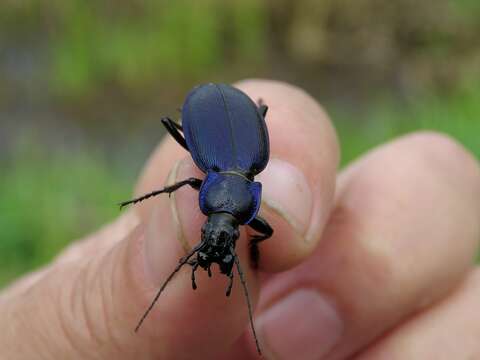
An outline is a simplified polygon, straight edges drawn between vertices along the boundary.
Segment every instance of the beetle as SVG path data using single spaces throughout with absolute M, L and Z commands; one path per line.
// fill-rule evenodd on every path
M 182 125 L 178 124 L 168 117 L 162 118 L 162 123 L 171 136 L 191 155 L 196 166 L 206 174 L 205 179 L 189 178 L 159 190 L 153 191 L 140 197 L 121 203 L 121 207 L 139 202 L 162 193 L 170 194 L 182 187 L 188 185 L 199 192 L 199 208 L 208 217 L 201 230 L 201 241 L 185 256 L 180 259 L 177 266 L 163 284 L 135 329 L 138 330 L 170 280 L 186 263 L 192 267 L 192 288 L 196 290 L 195 271 L 201 266 L 211 277 L 211 264 L 217 263 L 221 273 L 230 277 L 225 296 L 230 296 L 233 282 L 233 270 L 235 264 L 242 284 L 247 302 L 251 328 L 256 342 L 257 350 L 261 354 L 253 323 L 251 302 L 239 259 L 235 251 L 236 242 L 239 236 L 239 226 L 247 225 L 257 232 L 250 240 L 250 255 L 253 267 L 258 267 L 259 255 L 258 244 L 272 236 L 273 230 L 266 220 L 258 215 L 261 202 L 261 183 L 254 181 L 254 177 L 264 170 L 269 160 L 269 138 L 265 118 L 268 108 L 261 100 L 256 104 L 242 91 L 229 85 L 209 83 L 195 87 L 187 96 L 181 111 Z

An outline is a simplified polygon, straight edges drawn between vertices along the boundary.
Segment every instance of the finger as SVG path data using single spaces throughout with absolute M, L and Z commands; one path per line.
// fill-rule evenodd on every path
M 375 150 L 351 166 L 340 176 L 336 208 L 326 228 L 324 237 L 312 257 L 291 271 L 276 276 L 263 288 L 257 324 L 265 348 L 279 358 L 316 359 L 342 359 L 352 354 L 419 309 L 441 298 L 456 285 L 472 265 L 480 237 L 478 222 L 480 215 L 480 177 L 478 165 L 468 153 L 453 141 L 441 135 L 429 134 L 410 135 Z
M 454 294 L 408 321 L 356 357 L 357 360 L 364 360 L 387 359 L 396 360 L 407 359 L 412 360 L 435 359 L 441 360 L 460 359 L 480 359 L 480 314 L 478 307 L 480 296 L 480 269 L 477 268 Z
M 336 135 L 326 115 L 315 101 L 300 89 L 279 82 L 254 80 L 239 83 L 237 86 L 248 94 L 253 100 L 262 99 L 269 107 L 266 119 L 270 137 L 271 159 L 266 170 L 255 179 L 262 182 L 262 204 L 260 214 L 270 223 L 274 230 L 274 234 L 272 238 L 260 244 L 261 257 L 260 262 L 261 269 L 272 271 L 283 270 L 297 264 L 310 255 L 316 245 L 329 214 L 333 200 L 336 171 L 339 156 Z M 190 156 L 171 139 L 167 139 L 159 147 L 150 159 L 137 186 L 136 195 L 142 194 L 161 187 L 167 174 L 167 169 L 172 168 L 178 160 Z M 198 194 L 186 188 L 177 191 L 172 197 L 172 210 L 179 226 L 179 238 L 183 240 L 184 247 L 192 246 L 198 238 L 201 214 L 197 213 L 186 213 L 181 210 L 185 207 L 198 207 Z M 154 200 L 142 202 L 137 209 L 142 219 L 148 218 Z M 190 161 L 191 169 L 182 176 L 193 176 L 203 178 L 203 174 Z M 177 176 L 176 180 L 184 180 Z

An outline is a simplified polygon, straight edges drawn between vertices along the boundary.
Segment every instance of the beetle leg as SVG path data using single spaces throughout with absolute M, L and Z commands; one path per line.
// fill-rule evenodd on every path
M 170 134 L 182 147 L 188 151 L 189 151 L 185 140 L 180 131 L 184 131 L 183 130 L 182 126 L 178 124 L 171 119 L 167 117 L 165 117 L 160 120 Z
M 199 265 L 197 260 L 192 260 L 192 261 L 188 263 L 188 264 L 192 266 L 191 280 L 192 282 L 192 289 L 195 290 L 197 289 L 197 287 L 195 279 L 195 272 L 197 269 Z
M 120 209 L 127 205 L 137 203 L 154 196 L 158 195 L 162 193 L 168 193 L 169 195 L 173 192 L 186 185 L 190 185 L 193 189 L 198 190 L 201 188 L 202 180 L 192 177 L 174 184 L 166 187 L 160 190 L 153 191 L 142 196 L 131 200 L 120 203 Z
M 226 296 L 228 297 L 230 296 L 233 284 L 233 266 L 228 275 L 229 279 L 229 284 L 226 291 Z
M 257 216 L 248 224 L 252 229 L 260 233 L 262 235 L 255 235 L 251 237 L 250 244 L 250 256 L 253 267 L 256 268 L 258 267 L 259 258 L 259 254 L 258 243 L 267 239 L 271 237 L 273 233 L 273 230 L 266 220 L 259 216 Z
M 259 107 L 259 111 L 261 115 L 262 115 L 264 119 L 265 118 L 268 110 L 268 106 L 264 105 L 262 105 Z
M 258 106 L 258 110 L 263 117 L 264 119 L 266 115 L 268 110 L 268 106 L 264 104 L 263 99 L 259 98 L 257 102 Z

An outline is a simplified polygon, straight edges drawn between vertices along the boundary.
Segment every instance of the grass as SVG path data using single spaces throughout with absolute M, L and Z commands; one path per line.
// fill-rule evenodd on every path
M 9 161 L 1 166 L 0 181 L 0 227 L 2 234 L 0 244 L 0 286 L 19 274 L 37 267 L 52 259 L 58 251 L 71 241 L 97 228 L 102 224 L 118 215 L 119 211 L 117 205 L 120 196 L 124 197 L 131 193 L 131 185 L 111 171 L 112 167 L 98 154 L 63 151 L 53 154 L 32 140 L 17 147 Z
M 19 275 L 51 260 L 59 250 L 71 241 L 94 230 L 119 214 L 115 204 L 131 192 L 133 174 L 125 174 L 105 159 L 105 155 L 90 149 L 81 151 L 64 149 L 53 151 L 31 140 L 20 142 L 8 160 L 1 164 L 0 181 L 0 227 L 2 234 L 0 245 L 0 286 Z M 471 89 L 447 98 L 436 98 L 424 99 L 412 106 L 402 107 L 390 101 L 382 101 L 372 106 L 372 110 L 362 121 L 353 122 L 354 114 L 346 114 L 334 109 L 330 109 L 337 126 L 342 147 L 344 165 L 372 147 L 402 134 L 419 129 L 432 129 L 448 133 L 462 143 L 480 159 L 480 104 L 477 89 Z
M 406 107 L 390 100 L 384 100 L 372 105 L 371 110 L 366 117 L 359 122 L 353 123 L 354 114 L 345 114 L 333 109 L 332 116 L 335 120 L 342 148 L 342 164 L 345 165 L 370 148 L 406 133 L 418 130 L 434 130 L 448 134 L 461 143 L 480 160 L 480 88 L 471 88 L 445 98 L 435 97 L 425 98 Z

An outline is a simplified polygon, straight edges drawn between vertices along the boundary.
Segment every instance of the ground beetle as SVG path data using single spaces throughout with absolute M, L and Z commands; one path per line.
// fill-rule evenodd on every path
M 208 218 L 201 230 L 201 241 L 183 258 L 161 287 L 151 304 L 139 322 L 135 330 L 137 331 L 168 283 L 184 264 L 192 265 L 192 288 L 196 289 L 195 272 L 200 265 L 211 276 L 211 263 L 218 263 L 221 273 L 226 274 L 230 279 L 225 295 L 230 296 L 233 280 L 233 269 L 235 264 L 246 296 L 250 321 L 258 352 L 260 351 L 252 319 L 252 309 L 245 280 L 235 249 L 236 241 L 239 236 L 239 225 L 248 225 L 261 235 L 253 236 L 250 242 L 250 253 L 253 266 L 257 267 L 259 254 L 258 243 L 272 236 L 273 230 L 269 224 L 258 215 L 261 201 L 261 183 L 254 181 L 254 176 L 260 173 L 267 165 L 269 158 L 269 139 L 265 119 L 268 108 L 260 100 L 258 106 L 242 91 L 226 84 L 209 84 L 196 86 L 188 95 L 182 108 L 182 126 L 167 117 L 162 119 L 162 123 L 175 140 L 190 153 L 195 163 L 206 175 L 204 179 L 190 178 L 132 200 L 121 203 L 122 207 L 129 204 L 138 202 L 162 193 L 171 193 L 183 186 L 188 185 L 199 191 L 199 205 L 201 210 Z M 191 258 L 196 253 L 196 258 Z

